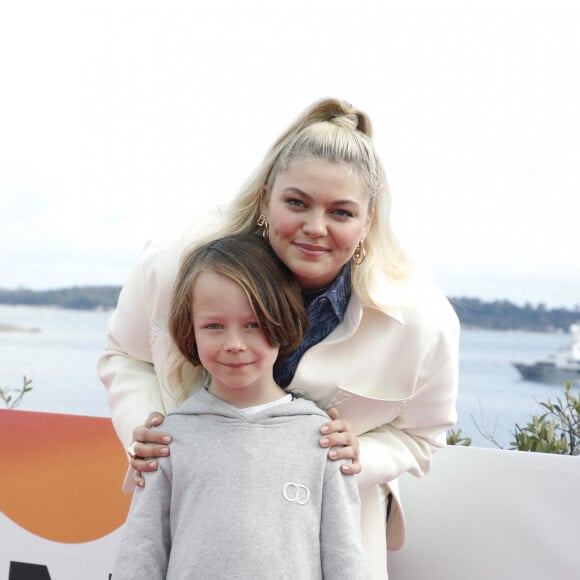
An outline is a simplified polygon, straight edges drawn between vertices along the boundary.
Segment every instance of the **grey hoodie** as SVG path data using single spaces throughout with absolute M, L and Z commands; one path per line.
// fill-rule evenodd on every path
M 161 428 L 172 435 L 171 456 L 160 459 L 160 470 L 145 474 L 146 486 L 135 491 L 115 567 L 114 580 L 192 579 L 201 580 L 315 580 L 365 580 L 369 578 L 361 541 L 358 491 L 354 477 L 341 475 L 339 463 L 326 460 L 326 450 L 319 446 L 319 427 L 329 418 L 313 402 L 301 399 L 267 408 L 251 416 L 202 389 L 190 397 L 183 405 L 167 416 Z

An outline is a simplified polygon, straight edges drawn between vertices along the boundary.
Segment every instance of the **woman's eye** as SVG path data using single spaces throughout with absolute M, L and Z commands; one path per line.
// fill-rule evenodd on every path
M 343 209 L 337 209 L 333 211 L 334 215 L 339 216 L 337 217 L 349 218 L 353 217 L 353 213 L 351 211 Z
M 210 330 L 217 330 L 222 328 L 222 325 L 221 325 L 217 323 L 210 323 L 206 325 L 206 328 Z
M 252 329 L 258 329 L 260 328 L 260 324 L 257 322 L 250 322 L 247 324 L 247 328 Z
M 290 198 L 286 200 L 287 204 L 294 207 L 305 207 L 305 205 L 303 201 L 299 199 L 295 198 Z

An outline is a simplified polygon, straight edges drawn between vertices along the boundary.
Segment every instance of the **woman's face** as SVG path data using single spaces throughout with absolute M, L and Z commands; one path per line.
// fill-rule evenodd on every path
M 336 165 L 319 159 L 300 159 L 292 162 L 287 171 L 278 175 L 261 209 L 269 221 L 269 242 L 278 256 L 294 274 L 301 288 L 320 288 L 332 282 L 342 267 L 352 256 L 359 241 L 364 239 L 369 229 L 372 217 L 369 213 L 369 200 L 363 189 L 356 171 L 352 166 L 344 164 Z

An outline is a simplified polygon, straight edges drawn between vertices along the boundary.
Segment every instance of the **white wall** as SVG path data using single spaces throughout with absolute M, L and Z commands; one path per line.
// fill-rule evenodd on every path
M 399 481 L 407 519 L 407 541 L 401 552 L 389 552 L 389 580 L 538 580 L 543 579 L 580 580 L 580 457 L 563 456 L 477 448 L 449 447 L 435 454 L 431 474 L 421 479 L 405 476 Z

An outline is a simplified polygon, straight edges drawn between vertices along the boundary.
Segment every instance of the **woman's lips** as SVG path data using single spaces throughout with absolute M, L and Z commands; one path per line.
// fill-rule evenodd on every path
M 306 254 L 311 255 L 320 255 L 324 253 L 329 251 L 329 249 L 323 246 L 308 244 L 297 242 L 293 244 L 299 249 Z

